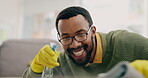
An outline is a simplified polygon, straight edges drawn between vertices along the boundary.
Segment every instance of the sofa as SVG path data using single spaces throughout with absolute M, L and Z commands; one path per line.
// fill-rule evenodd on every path
M 56 50 L 60 51 L 64 50 L 63 49 L 61 45 L 58 41 L 50 39 L 38 39 L 40 40 L 34 39 L 14 39 L 12 40 L 7 40 L 2 43 L 0 47 L 0 78 L 8 78 L 13 77 L 11 78 L 17 77 L 21 77 L 22 73 L 24 72 L 27 67 L 28 69 L 28 67 L 35 56 L 42 47 L 46 44 L 50 44 L 50 42 L 52 42 L 56 43 L 57 47 Z

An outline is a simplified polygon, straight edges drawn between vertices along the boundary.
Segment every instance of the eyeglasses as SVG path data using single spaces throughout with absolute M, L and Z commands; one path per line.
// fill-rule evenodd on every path
M 87 36 L 90 31 L 92 27 L 93 26 L 91 26 L 86 33 L 78 33 L 77 35 L 70 37 L 66 37 L 59 39 L 59 42 L 63 45 L 65 46 L 68 45 L 72 44 L 74 38 L 77 42 L 82 42 L 86 40 L 87 40 Z

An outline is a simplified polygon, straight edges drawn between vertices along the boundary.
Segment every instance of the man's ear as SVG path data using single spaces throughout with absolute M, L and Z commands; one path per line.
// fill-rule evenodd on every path
M 91 29 L 92 33 L 91 32 L 93 38 L 94 36 L 95 38 L 96 31 L 96 27 L 94 26 L 93 25 Z

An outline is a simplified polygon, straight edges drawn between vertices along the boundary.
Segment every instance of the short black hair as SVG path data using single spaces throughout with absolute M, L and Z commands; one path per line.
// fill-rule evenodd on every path
M 84 16 L 84 18 L 88 21 L 89 25 L 89 26 L 93 25 L 93 23 L 90 13 L 84 8 L 77 6 L 73 6 L 66 8 L 59 13 L 56 19 L 56 28 L 59 35 L 58 26 L 58 24 L 59 20 L 64 19 L 69 19 L 70 17 L 77 16 L 79 14 L 83 16 Z

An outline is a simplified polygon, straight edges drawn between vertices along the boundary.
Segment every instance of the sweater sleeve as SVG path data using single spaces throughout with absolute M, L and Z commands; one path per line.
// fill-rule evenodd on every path
M 123 32 L 125 33 L 122 33 L 126 35 L 122 37 L 126 38 L 124 39 L 125 41 L 124 40 L 125 44 L 126 47 L 126 43 L 127 44 L 132 46 L 129 46 L 129 48 L 125 47 L 128 49 L 126 50 L 131 49 L 131 54 L 133 51 L 133 54 L 132 54 L 136 61 L 138 59 L 143 59 L 148 60 L 148 38 L 145 37 L 141 35 L 135 33 L 129 32 Z M 125 54 L 125 56 L 130 55 L 130 51 L 129 53 Z
M 108 42 L 109 47 L 111 47 L 110 51 L 112 55 L 110 56 L 112 57 L 110 63 L 108 67 L 108 69 L 112 68 L 113 66 L 119 62 L 123 61 L 127 61 L 131 62 L 135 60 L 148 60 L 148 38 L 145 37 L 135 33 L 126 31 L 127 30 L 117 30 L 119 31 L 114 31 L 110 32 L 107 36 Z
M 41 75 L 43 74 L 39 73 L 36 73 L 32 71 L 30 67 L 26 69 L 22 76 L 22 78 L 41 78 Z
M 117 33 L 119 35 L 114 34 L 116 35 L 115 40 L 116 41 L 113 43 L 117 44 L 115 46 L 117 51 L 119 51 L 119 53 L 123 55 L 123 58 L 124 56 L 126 60 L 133 61 L 139 59 L 143 59 L 148 60 L 148 38 L 147 38 L 143 36 L 132 32 L 125 31 L 121 31 Z
M 22 75 L 22 78 L 41 78 L 42 74 L 43 73 L 36 73 L 32 71 L 31 67 L 28 67 L 24 72 Z M 61 66 L 56 66 L 58 67 L 53 68 L 53 78 L 64 78 L 64 75 L 62 71 Z M 61 53 L 59 58 L 62 57 L 62 53 Z M 58 62 L 61 64 L 59 60 L 58 58 Z

